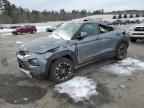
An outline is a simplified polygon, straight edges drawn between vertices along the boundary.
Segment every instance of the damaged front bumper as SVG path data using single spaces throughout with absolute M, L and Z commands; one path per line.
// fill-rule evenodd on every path
M 30 78 L 32 78 L 32 74 L 31 76 L 30 71 L 25 70 L 21 68 L 20 69 L 21 73 L 22 72 Z
M 27 76 L 30 78 L 39 79 L 45 79 L 47 76 L 47 72 L 45 71 L 46 67 L 46 62 L 47 64 L 46 59 L 45 61 L 42 57 L 41 59 L 40 56 L 35 54 L 29 55 L 24 55 L 26 56 L 21 55 L 18 53 L 16 54 L 19 67 L 21 72 L 22 72 Z M 37 58 L 39 63 L 39 65 L 32 65 L 30 61 L 30 60 L 34 58 Z

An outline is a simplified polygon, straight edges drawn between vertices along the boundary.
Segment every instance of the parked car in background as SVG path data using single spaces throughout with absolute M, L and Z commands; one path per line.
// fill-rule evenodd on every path
M 118 20 L 120 19 L 112 21 L 109 25 L 121 25 L 122 24 L 122 20 Z
M 62 25 L 64 23 L 60 23 L 58 24 L 57 24 L 53 26 L 47 28 L 46 31 L 47 32 L 52 32 Z
M 130 41 L 132 42 L 136 42 L 138 38 L 139 39 L 144 39 L 144 19 L 140 24 L 132 25 L 134 26 L 130 27 L 129 32 Z
M 137 19 L 135 22 L 138 24 L 142 22 L 141 21 Z
M 0 26 L 0 30 L 4 29 L 4 27 L 2 26 Z
M 131 24 L 135 24 L 137 22 L 135 20 L 131 20 L 130 22 Z
M 32 78 L 42 79 L 43 78 L 49 78 L 53 81 L 60 83 L 61 82 L 66 81 L 72 78 L 74 73 L 74 70 L 80 67 L 88 64 L 94 62 L 108 58 L 114 57 L 114 58 L 118 60 L 124 60 L 127 54 L 127 49 L 129 45 L 129 39 L 128 39 L 126 31 L 121 29 L 117 29 L 107 25 L 98 21 L 93 22 L 89 21 L 71 21 L 66 23 L 65 23 L 55 30 L 50 36 L 37 39 L 31 41 L 22 45 L 17 53 L 17 57 L 20 69 L 23 72 L 27 75 Z
M 23 26 L 17 25 L 12 25 L 7 28 L 9 29 L 14 29 L 22 27 Z
M 0 25 L 0 30 L 2 30 L 6 28 L 6 26 L 2 25 Z
M 37 31 L 36 27 L 32 25 L 24 25 L 26 26 L 19 27 L 12 31 L 12 34 L 19 35 L 17 34 L 28 33 L 36 33 Z
M 113 20 L 109 22 L 109 25 L 121 25 L 134 24 L 139 24 L 141 21 L 138 19 L 116 19 L 118 20 Z
M 123 21 L 122 19 L 122 24 L 125 25 L 130 24 L 130 20 L 126 19 L 124 19 Z
M 132 24 L 139 24 L 141 21 L 137 19 L 134 19 L 129 22 Z

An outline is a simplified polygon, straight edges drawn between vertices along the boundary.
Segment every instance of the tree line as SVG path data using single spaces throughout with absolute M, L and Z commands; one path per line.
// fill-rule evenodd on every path
M 85 17 L 91 15 L 103 14 L 104 12 L 104 10 L 102 9 L 91 12 L 84 9 L 82 10 L 73 10 L 70 12 L 66 11 L 63 9 L 62 9 L 59 11 L 52 11 L 54 10 L 50 11 L 45 10 L 43 11 L 33 10 L 25 9 L 21 7 L 17 7 L 16 5 L 12 4 L 7 0 L 0 0 L 0 23 L 33 23 L 40 22 L 55 21 L 59 21 L 72 20 L 70 19 Z
M 18 23 L 35 23 L 39 22 L 56 21 L 64 21 L 79 18 L 88 16 L 93 15 L 111 14 L 116 14 L 113 17 L 113 19 L 127 18 L 131 18 L 136 17 L 143 16 L 144 18 L 144 14 L 142 15 L 144 12 L 144 10 L 128 10 L 120 11 L 104 12 L 104 9 L 101 9 L 93 11 L 88 11 L 84 9 L 82 10 L 77 10 L 67 11 L 63 9 L 62 9 L 58 11 L 50 10 L 52 11 L 45 10 L 41 11 L 35 10 L 30 10 L 26 8 L 27 9 L 20 7 L 15 6 L 17 5 L 12 4 L 7 0 L 0 0 L 0 24 L 5 23 L 3 24 Z M 135 15 L 135 17 L 133 13 L 137 14 Z M 119 15 L 116 15 L 117 14 Z M 128 15 L 129 14 L 131 15 Z
M 144 17 L 144 14 L 138 14 L 138 13 L 134 15 L 133 13 L 132 15 L 132 13 L 128 15 L 129 14 L 124 14 L 123 16 L 120 12 L 117 16 L 115 15 L 114 14 L 113 19 L 117 19 L 126 18 L 131 18 Z

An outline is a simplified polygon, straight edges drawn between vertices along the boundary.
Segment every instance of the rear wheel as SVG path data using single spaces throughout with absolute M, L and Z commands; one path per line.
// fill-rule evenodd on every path
M 122 60 L 126 58 L 127 53 L 127 49 L 128 47 L 126 43 L 121 43 L 118 47 L 116 51 L 116 54 L 115 59 L 120 60 Z
M 13 34 L 18 35 L 18 32 L 15 32 L 17 33 L 15 33 Z
M 136 42 L 138 40 L 135 38 L 131 38 L 130 36 L 130 41 L 132 42 Z
M 59 59 L 53 62 L 50 69 L 50 79 L 55 82 L 58 83 L 60 83 L 68 80 L 72 78 L 73 76 L 74 70 L 74 66 L 72 61 L 66 58 L 62 58 L 60 59 Z

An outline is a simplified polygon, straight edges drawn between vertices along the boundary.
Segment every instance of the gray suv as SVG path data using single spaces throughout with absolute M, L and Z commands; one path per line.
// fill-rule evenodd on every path
M 89 21 L 83 20 L 85 21 L 71 21 L 64 24 L 54 31 L 50 36 L 37 39 L 33 40 L 22 45 L 17 53 L 17 58 L 21 71 L 23 72 L 30 77 L 33 78 L 39 79 L 48 78 L 51 80 L 59 83 L 68 80 L 72 78 L 74 73 L 74 70 L 80 67 L 88 64 L 94 62 L 107 58 L 109 58 L 113 57 L 118 60 L 122 60 L 126 57 L 127 51 L 127 49 L 129 45 L 129 39 L 128 39 L 126 31 L 119 29 L 114 28 L 105 24 L 101 22 L 95 21 Z

